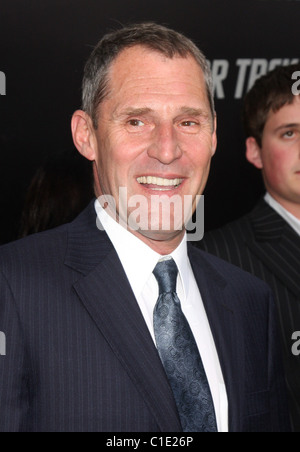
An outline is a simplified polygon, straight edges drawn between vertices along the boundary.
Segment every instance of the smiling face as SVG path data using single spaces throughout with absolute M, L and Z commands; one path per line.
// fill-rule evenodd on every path
M 111 69 L 107 96 L 100 106 L 98 127 L 96 131 L 89 126 L 91 145 L 80 150 L 88 158 L 95 161 L 97 172 L 96 177 L 97 195 L 111 195 L 115 199 L 118 214 L 121 216 L 120 188 L 126 188 L 128 213 L 126 221 L 134 209 L 129 201 L 141 197 L 149 203 L 143 203 L 144 209 L 148 209 L 146 216 L 150 219 L 154 214 L 151 207 L 152 196 L 180 199 L 183 206 L 186 194 L 192 196 L 194 210 L 196 206 L 196 196 L 203 193 L 207 180 L 211 159 L 216 149 L 216 140 L 215 121 L 212 115 L 203 74 L 200 67 L 192 57 L 168 59 L 160 54 L 140 46 L 136 46 L 123 51 L 114 62 Z M 174 229 L 174 224 L 179 218 L 171 218 L 169 231 L 163 228 L 161 216 L 156 214 L 156 230 L 140 230 L 133 232 L 151 246 L 153 241 L 174 243 L 173 249 L 180 242 L 185 232 L 184 227 L 180 231 Z M 170 215 L 174 217 L 176 209 L 171 208 Z M 183 227 L 184 220 L 183 214 L 179 221 Z
M 261 149 L 250 138 L 248 141 L 248 148 L 247 152 L 248 158 L 256 167 L 262 169 L 265 183 L 268 192 L 284 207 L 294 215 L 299 216 L 300 204 L 300 98 L 298 95 L 291 105 L 286 105 L 277 112 L 270 112 L 263 133 Z M 257 148 L 255 152 L 255 145 Z

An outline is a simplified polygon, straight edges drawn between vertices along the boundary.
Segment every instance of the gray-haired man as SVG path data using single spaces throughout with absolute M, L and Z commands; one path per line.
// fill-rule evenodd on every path
M 204 56 L 190 40 L 172 30 L 153 24 L 143 24 L 125 28 L 104 37 L 94 51 L 86 66 L 83 90 L 83 110 L 76 111 L 71 122 L 74 142 L 80 152 L 94 163 L 96 196 L 115 201 L 109 207 L 96 201 L 71 224 L 3 248 L 0 254 L 0 330 L 7 334 L 7 356 L 0 359 L 0 431 L 77 431 L 170 432 L 289 431 L 284 381 L 278 348 L 273 300 L 268 287 L 251 276 L 187 244 L 184 209 L 179 211 L 170 207 L 168 228 L 163 220 L 163 209 L 153 209 L 153 200 L 174 200 L 184 207 L 186 197 L 192 200 L 192 211 L 196 208 L 198 196 L 202 194 L 207 180 L 211 159 L 216 149 L 216 118 L 213 105 L 211 76 Z M 142 223 L 134 215 L 137 202 L 141 204 Z

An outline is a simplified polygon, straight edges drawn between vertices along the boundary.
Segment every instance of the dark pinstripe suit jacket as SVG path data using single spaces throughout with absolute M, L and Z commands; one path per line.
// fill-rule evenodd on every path
M 157 352 L 118 257 L 106 234 L 96 229 L 96 215 L 92 203 L 87 210 L 71 224 L 12 244 L 0 249 L 0 330 L 6 333 L 8 354 L 0 357 L 0 431 L 33 431 L 180 432 L 181 428 L 173 396 Z M 261 282 L 246 273 L 191 246 L 189 256 L 203 298 L 221 362 L 229 399 L 229 419 L 231 431 L 284 431 L 289 429 L 284 378 L 279 358 L 274 315 L 275 310 L 269 289 Z
M 261 200 L 252 213 L 239 220 L 211 233 L 206 234 L 204 240 L 199 244 L 203 249 L 234 264 L 258 277 L 268 283 L 275 295 L 278 311 L 284 350 L 284 361 L 289 392 L 290 406 L 294 430 L 300 432 L 300 357 L 292 354 L 292 334 L 296 331 L 300 331 L 300 238 L 281 216 L 276 213 L 265 201 Z

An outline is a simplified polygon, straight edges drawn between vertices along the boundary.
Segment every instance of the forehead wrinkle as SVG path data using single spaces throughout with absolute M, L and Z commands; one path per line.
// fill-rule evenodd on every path
M 129 62 L 125 60 L 122 65 L 119 60 L 111 67 L 109 84 L 110 83 L 111 92 L 114 92 L 115 87 L 117 91 L 124 90 L 131 90 L 133 87 L 148 92 L 152 90 L 154 94 L 165 94 L 165 88 L 170 89 L 170 83 L 178 85 L 190 85 L 197 90 L 203 90 L 205 83 L 204 76 L 200 68 L 198 67 L 196 61 L 194 69 L 198 72 L 195 78 L 195 73 L 191 74 L 184 74 L 184 79 L 180 67 L 175 73 L 173 68 L 162 62 L 162 67 L 173 77 L 172 81 L 166 74 L 161 74 L 158 69 L 154 67 L 147 68 L 148 62 L 143 63 L 143 60 L 137 64 L 136 61 Z M 173 62 L 177 61 L 167 59 L 164 63 Z M 162 88 L 162 92 L 160 93 L 160 88 Z
M 178 74 L 174 74 L 174 79 L 169 80 L 166 74 L 150 73 L 146 74 L 138 67 L 136 72 L 132 71 L 132 65 L 128 70 L 128 66 L 120 68 L 116 62 L 111 69 L 109 85 L 110 92 L 106 99 L 111 105 L 112 111 L 110 117 L 116 120 L 124 116 L 154 114 L 158 112 L 155 104 L 162 101 L 165 107 L 169 107 L 175 111 L 174 115 L 185 114 L 205 118 L 211 117 L 209 106 L 206 106 L 207 98 L 203 77 L 198 67 L 196 74 L 200 76 L 195 77 L 195 73 L 191 76 L 190 72 L 183 74 L 184 77 Z M 187 99 L 180 103 L 180 96 L 190 96 L 191 105 Z M 136 95 L 132 98 L 134 92 Z M 169 106 L 168 99 L 170 100 Z

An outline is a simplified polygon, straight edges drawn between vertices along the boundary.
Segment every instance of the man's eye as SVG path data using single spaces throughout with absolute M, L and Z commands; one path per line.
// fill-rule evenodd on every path
M 130 126 L 135 127 L 141 127 L 145 125 L 143 121 L 135 119 L 131 119 L 133 120 L 129 120 L 128 123 Z
M 294 131 L 287 131 L 284 135 L 285 138 L 293 138 L 295 134 Z
M 191 127 L 197 125 L 197 123 L 193 121 L 185 121 L 181 123 L 181 126 L 184 127 Z

